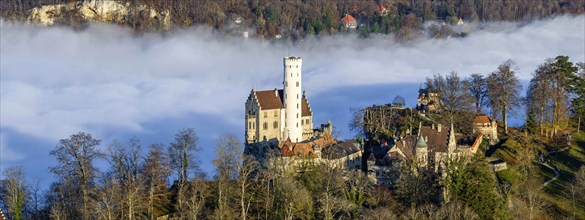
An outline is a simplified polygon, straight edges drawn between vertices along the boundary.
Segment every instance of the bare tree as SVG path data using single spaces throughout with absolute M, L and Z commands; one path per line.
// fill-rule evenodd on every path
M 523 186 L 520 191 L 520 195 L 526 205 L 527 209 L 527 219 L 535 219 L 549 204 L 541 197 L 543 192 L 543 188 L 541 182 L 537 179 L 533 178 L 529 178 L 528 180 L 524 182 Z
M 120 185 L 119 195 L 123 202 L 123 209 L 121 218 L 132 220 L 138 217 L 137 216 L 144 212 L 143 208 L 147 208 L 142 203 L 144 196 L 143 194 L 144 180 L 139 172 L 141 156 L 140 143 L 137 139 L 131 139 L 127 145 L 117 142 L 111 143 L 109 150 L 109 156 L 108 160 L 114 175 Z
M 44 213 L 41 212 L 41 207 L 44 203 L 43 198 L 42 199 L 43 192 L 38 179 L 34 179 L 32 183 L 29 188 L 30 188 L 29 192 L 28 205 L 27 210 L 28 208 L 28 213 L 31 215 L 30 218 L 35 219 L 43 218 L 42 217 Z
M 255 172 L 259 170 L 259 165 L 254 157 L 241 154 L 242 161 L 238 168 L 239 175 L 237 181 L 239 189 L 238 194 L 240 201 L 240 213 L 241 211 L 240 219 L 246 220 L 250 209 L 250 205 L 255 198 L 257 193 L 256 184 L 258 180 L 258 176 Z
M 194 153 L 200 150 L 197 145 L 198 139 L 195 132 L 193 128 L 189 128 L 178 131 L 179 133 L 175 135 L 175 140 L 170 145 L 169 149 L 169 153 L 171 161 L 171 167 L 177 172 L 178 180 L 177 187 L 178 185 L 177 204 L 178 207 L 182 207 L 184 206 L 183 202 L 184 196 L 181 192 L 185 192 L 184 186 L 189 179 L 189 174 L 194 170 L 198 170 L 198 164 L 195 157 Z M 183 215 L 179 210 L 179 215 L 183 217 Z
M 96 207 L 97 215 L 100 219 L 109 220 L 119 219 L 123 217 L 121 215 L 121 211 L 123 204 L 123 197 L 119 194 L 122 190 L 120 189 L 122 188 L 117 178 L 110 173 L 102 174 L 98 181 L 94 195 L 94 199 L 96 200 Z
M 211 193 L 210 184 L 201 176 L 197 176 L 191 180 L 186 188 L 185 197 L 186 202 L 184 204 L 186 205 L 182 209 L 185 213 L 186 219 L 190 219 L 197 220 L 203 211 L 207 200 Z
M 344 185 L 343 175 L 340 170 L 328 165 L 325 165 L 320 168 L 323 170 L 322 191 L 320 196 L 318 197 L 319 207 L 318 211 L 322 214 L 324 219 L 334 219 L 337 214 L 341 212 L 353 210 L 355 204 L 351 204 L 347 199 L 342 197 L 343 193 Z
M 171 173 L 170 162 L 169 157 L 164 153 L 164 144 L 154 144 L 149 146 L 149 151 L 146 157 L 142 167 L 141 172 L 144 177 L 146 181 L 146 188 L 148 196 L 148 210 L 150 220 L 157 218 L 154 215 L 154 203 L 160 201 L 166 195 L 167 189 L 167 180 Z
M 18 220 L 24 219 L 25 209 L 27 202 L 27 198 L 29 194 L 29 190 L 28 186 L 25 181 L 24 170 L 22 167 L 9 167 L 4 170 L 4 180 L 2 181 L 0 193 L 0 200 L 6 209 L 8 218 Z
M 489 75 L 487 79 L 488 95 L 489 104 L 492 109 L 493 115 L 497 115 L 501 114 L 505 132 L 507 135 L 508 131 L 507 123 L 508 121 L 508 114 L 520 106 L 521 102 L 520 92 L 522 87 L 518 79 L 515 74 L 518 68 L 517 68 L 513 60 L 508 60 L 499 66 L 497 70 Z
M 238 170 L 242 163 L 242 148 L 243 146 L 236 136 L 232 135 L 223 135 L 218 140 L 215 146 L 216 154 L 217 158 L 212 162 L 216 166 L 217 172 L 216 180 L 217 178 L 218 191 L 216 215 L 219 219 L 229 218 L 233 214 L 230 203 L 230 199 L 235 196 L 232 193 L 233 190 L 232 181 L 238 177 Z
M 90 193 L 93 187 L 93 181 L 97 173 L 98 172 L 93 163 L 95 159 L 102 157 L 102 153 L 96 148 L 99 144 L 100 140 L 94 139 L 89 133 L 79 132 L 79 133 L 71 135 L 69 139 L 61 139 L 55 150 L 51 151 L 50 155 L 55 156 L 59 164 L 49 169 L 58 176 L 59 176 L 62 181 L 74 183 L 78 186 L 77 192 L 68 196 L 67 200 L 75 200 L 80 197 L 81 201 L 78 203 L 71 203 L 74 207 L 67 207 L 67 209 L 79 210 L 81 213 L 81 219 L 89 219 L 91 215 L 91 202 Z M 77 205 L 74 204 L 80 204 L 80 207 L 75 207 Z
M 473 98 L 475 105 L 476 110 L 477 114 L 482 112 L 482 108 L 484 105 L 486 101 L 487 91 L 487 85 L 486 78 L 485 78 L 480 74 L 472 74 L 468 80 L 467 81 L 467 82 L 469 86 L 468 88 L 469 92 Z

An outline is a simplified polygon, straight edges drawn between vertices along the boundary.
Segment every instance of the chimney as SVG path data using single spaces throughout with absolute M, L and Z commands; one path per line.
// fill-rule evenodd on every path
M 275 87 L 274 92 L 276 97 L 278 97 L 278 89 L 276 88 Z
M 437 130 L 440 134 L 442 127 L 443 126 L 439 123 L 437 126 Z

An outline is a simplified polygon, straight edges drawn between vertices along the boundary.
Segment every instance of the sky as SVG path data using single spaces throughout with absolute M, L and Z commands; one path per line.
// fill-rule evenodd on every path
M 396 95 L 405 97 L 407 106 L 415 106 L 418 88 L 425 78 L 456 71 L 463 77 L 476 73 L 489 74 L 507 59 L 513 59 L 519 67 L 517 75 L 526 84 L 534 70 L 547 59 L 566 54 L 574 62 L 585 61 L 585 16 L 563 16 L 522 23 L 492 23 L 468 26 L 473 30 L 467 38 L 419 39 L 405 43 L 396 43 L 391 35 L 373 36 L 367 39 L 359 39 L 354 35 L 337 35 L 332 37 L 310 38 L 293 45 L 274 43 L 252 39 L 221 36 L 206 26 L 177 30 L 163 34 L 151 33 L 138 36 L 129 29 L 113 25 L 93 24 L 81 31 L 65 27 L 43 27 L 27 24 L 0 21 L 0 171 L 10 166 L 23 166 L 29 179 L 38 179 L 45 185 L 54 180 L 47 168 L 57 163 L 49 154 L 60 140 L 80 131 L 87 132 L 103 142 L 98 148 L 104 150 L 115 140 L 126 141 L 133 137 L 140 138 L 143 148 L 155 143 L 169 144 L 181 128 L 194 128 L 199 138 L 199 145 L 203 150 L 197 154 L 203 170 L 213 174 L 214 142 L 222 134 L 233 134 L 244 139 L 244 104 L 251 90 L 273 89 L 282 87 L 282 58 L 289 55 L 303 57 L 303 85 L 314 113 L 315 126 L 331 121 L 339 138 L 350 138 L 354 135 L 348 129 L 351 108 L 391 102 Z M 105 162 L 100 161 L 103 171 Z

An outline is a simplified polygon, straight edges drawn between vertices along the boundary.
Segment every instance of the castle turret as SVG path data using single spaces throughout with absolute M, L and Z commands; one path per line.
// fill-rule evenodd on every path
M 426 142 L 422 136 L 419 136 L 417 143 L 415 147 L 415 152 L 418 163 L 422 166 L 426 166 L 428 162 L 428 158 L 427 160 L 428 154 L 428 146 Z
M 451 124 L 451 128 L 449 132 L 448 149 L 448 153 L 450 154 L 454 152 L 456 148 L 456 141 L 454 127 L 452 122 Z
M 285 117 L 284 140 L 289 139 L 293 142 L 298 142 L 302 140 L 301 112 L 301 98 L 302 88 L 301 84 L 302 82 L 301 77 L 302 59 L 299 57 L 284 57 L 283 61 L 284 69 L 284 99 Z

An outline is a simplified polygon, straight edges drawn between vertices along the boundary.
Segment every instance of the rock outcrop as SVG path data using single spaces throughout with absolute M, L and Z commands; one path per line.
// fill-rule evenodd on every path
M 171 24 L 170 14 L 169 10 L 159 11 L 145 5 L 130 5 L 130 3 L 123 3 L 112 0 L 87 0 L 89 1 L 74 2 L 63 4 L 50 5 L 34 8 L 30 11 L 28 18 L 29 22 L 38 23 L 44 25 L 52 25 L 57 24 L 60 19 L 71 19 L 68 17 L 75 16 L 83 21 L 115 23 L 123 24 L 124 23 L 132 23 L 132 19 L 138 20 L 142 23 L 147 22 L 160 29 L 166 30 L 170 28 Z

